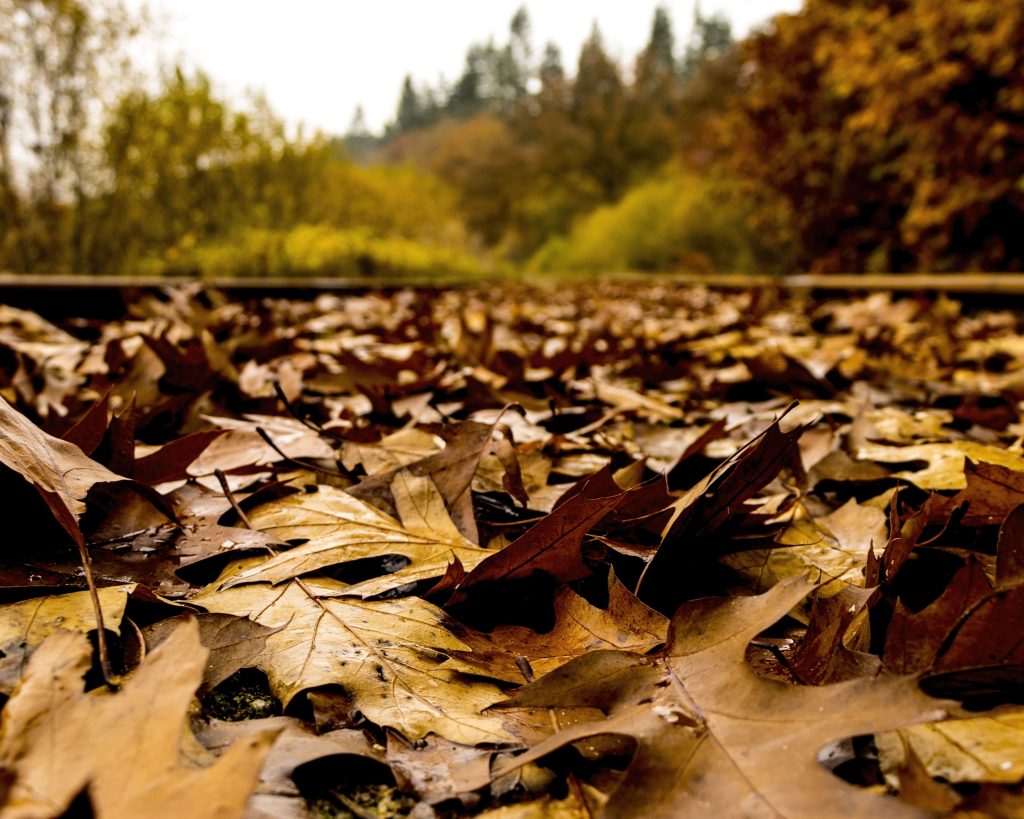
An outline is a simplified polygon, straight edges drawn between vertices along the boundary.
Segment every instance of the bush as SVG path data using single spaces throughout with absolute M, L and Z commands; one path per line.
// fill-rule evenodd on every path
M 146 272 L 161 273 L 197 274 L 208 277 L 309 275 L 346 277 L 365 276 L 475 276 L 484 272 L 481 261 L 459 247 L 427 243 L 390 236 L 376 236 L 367 228 L 334 228 L 328 225 L 303 224 L 288 230 L 249 229 L 219 240 L 200 243 L 190 248 L 178 248 L 163 258 L 151 258 L 146 263 Z
M 599 208 L 577 223 L 568 236 L 551 239 L 532 257 L 531 268 L 538 271 L 582 271 L 593 272 L 668 271 L 682 267 L 733 272 L 755 272 L 763 267 L 764 253 L 754 233 L 749 229 L 745 210 L 730 198 L 722 185 L 714 186 L 706 180 L 676 172 L 669 172 L 632 189 L 617 203 Z

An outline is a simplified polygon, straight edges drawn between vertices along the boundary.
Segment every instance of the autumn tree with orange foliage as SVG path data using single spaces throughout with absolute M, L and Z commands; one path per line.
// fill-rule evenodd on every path
M 801 14 L 777 17 L 773 26 L 744 43 L 751 74 L 724 131 L 731 168 L 758 201 L 759 223 L 783 247 L 791 247 L 791 263 L 821 271 L 1024 270 L 1024 10 L 1024 4 L 977 0 L 938 4 L 927 0 L 808 0 Z

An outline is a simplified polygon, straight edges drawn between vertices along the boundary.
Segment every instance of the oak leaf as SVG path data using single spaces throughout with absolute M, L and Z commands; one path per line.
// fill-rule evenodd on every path
M 269 582 L 274 584 L 326 567 L 368 558 L 398 555 L 408 559 L 410 564 L 396 572 L 348 587 L 345 593 L 355 596 L 370 597 L 409 583 L 443 577 L 449 565 L 457 559 L 468 571 L 493 554 L 467 541 L 452 522 L 441 496 L 431 479 L 400 470 L 392 480 L 391 489 L 402 522 L 341 490 L 321 485 L 315 493 L 289 496 L 256 509 L 251 516 L 253 526 L 280 541 L 303 539 L 305 543 L 234 575 L 223 585 L 227 587 L 249 582 Z
M 118 694 L 83 694 L 82 677 L 90 666 L 92 650 L 85 637 L 65 631 L 54 634 L 34 654 L 26 674 L 4 710 L 0 728 L 0 764 L 14 775 L 2 813 L 5 819 L 40 819 L 62 815 L 81 791 L 86 790 L 95 813 L 107 819 L 134 819 L 140 816 L 171 819 L 182 816 L 215 819 L 241 818 L 274 733 L 257 734 L 237 743 L 211 767 L 198 769 L 185 764 L 181 754 L 186 712 L 201 678 L 206 658 L 194 623 L 181 626 L 161 647 L 152 653 Z
M 252 584 L 199 594 L 190 601 L 211 611 L 246 616 L 267 627 L 285 627 L 267 638 L 266 648 L 251 661 L 268 675 L 272 690 L 285 706 L 303 690 L 330 684 L 342 685 L 368 720 L 394 729 L 413 740 L 432 732 L 464 744 L 511 741 L 500 717 L 482 712 L 504 696 L 493 684 L 470 680 L 461 674 L 441 667 L 447 651 L 471 648 L 449 629 L 450 622 L 442 610 L 418 598 L 377 601 L 331 597 L 345 593 L 345 585 L 331 580 L 311 580 L 280 585 Z
M 96 628 L 95 608 L 89 591 L 82 591 L 67 594 L 46 596 L 0 606 L 0 692 L 10 694 L 21 675 L 30 654 L 51 634 L 59 630 L 86 633 Z M 118 633 L 128 596 L 134 585 L 101 588 L 97 593 L 105 627 Z
M 607 817 L 756 816 L 819 817 L 825 804 L 834 815 L 865 816 L 917 816 L 919 812 L 847 784 L 817 763 L 817 752 L 831 740 L 943 718 L 942 702 L 923 695 L 912 677 L 866 678 L 820 687 L 796 686 L 757 676 L 743 660 L 748 643 L 799 603 L 811 588 L 803 578 L 790 578 L 757 598 L 708 598 L 683 605 L 674 617 L 665 653 L 654 658 L 618 651 L 597 651 L 575 660 L 513 696 L 506 705 L 531 707 L 596 706 L 609 714 L 604 720 L 565 729 L 494 772 L 497 776 L 577 740 L 608 733 L 633 737 L 638 744 L 632 763 L 602 814 Z

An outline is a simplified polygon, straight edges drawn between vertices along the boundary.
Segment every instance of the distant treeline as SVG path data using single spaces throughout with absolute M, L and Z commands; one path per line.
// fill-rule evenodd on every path
M 784 271 L 1021 270 L 1024 260 L 1024 4 L 985 0 L 938 4 L 923 0 L 807 0 L 801 13 L 782 16 L 737 44 L 726 19 L 696 14 L 681 45 L 666 10 L 656 10 L 646 47 L 626 66 L 610 58 L 597 27 L 568 66 L 554 45 L 536 50 L 526 9 L 513 16 L 506 40 L 471 45 L 460 77 L 433 87 L 406 78 L 394 119 L 380 136 L 369 133 L 358 111 L 346 136 L 292 134 L 260 99 L 240 108 L 221 101 L 204 75 L 172 69 L 155 89 L 135 75 L 125 55 L 145 23 L 116 0 L 0 0 L 0 231 L 0 267 L 18 271 L 285 274 L 471 273 L 522 266 L 537 271 L 665 270 Z

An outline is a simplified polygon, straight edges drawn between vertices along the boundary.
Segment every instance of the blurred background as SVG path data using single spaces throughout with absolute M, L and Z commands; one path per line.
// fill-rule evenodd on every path
M 0 0 L 0 271 L 24 273 L 239 276 L 463 277 L 524 273 L 551 275 L 630 271 L 763 273 L 1024 271 L 1024 3 L 1004 0 L 788 0 L 651 3 L 541 3 L 388 0 L 369 6 L 311 0 L 238 2 L 77 0 Z

